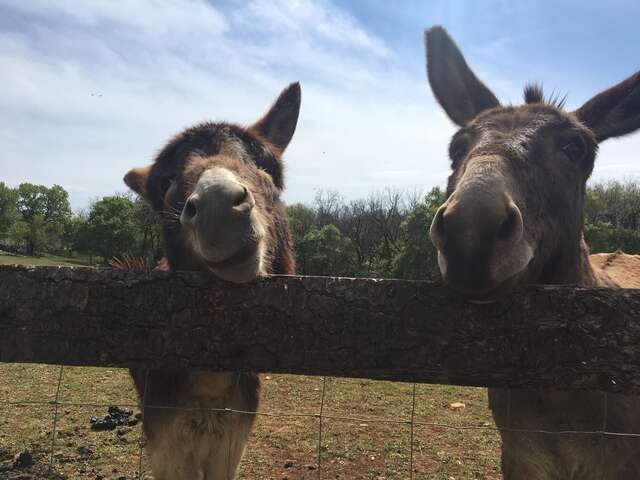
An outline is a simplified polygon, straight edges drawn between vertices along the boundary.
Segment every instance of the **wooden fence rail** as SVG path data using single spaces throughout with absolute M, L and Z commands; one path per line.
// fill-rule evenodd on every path
M 193 368 L 358 377 L 460 385 L 597 389 L 613 392 L 640 392 L 640 290 L 624 290 L 565 287 L 531 287 L 491 304 L 471 304 L 435 283 L 389 280 L 272 276 L 254 283 L 240 285 L 221 282 L 200 273 L 190 272 L 140 274 L 112 269 L 0 266 L 0 362 L 29 362 L 92 366 Z

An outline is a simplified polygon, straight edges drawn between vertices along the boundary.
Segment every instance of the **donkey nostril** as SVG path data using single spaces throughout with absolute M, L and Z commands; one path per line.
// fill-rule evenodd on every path
M 196 216 L 197 212 L 197 208 L 193 199 L 189 199 L 186 203 L 183 210 L 184 219 L 191 220 Z
M 507 240 L 511 238 L 516 235 L 519 227 L 519 217 L 518 212 L 516 208 L 510 208 L 508 214 L 507 218 L 503 221 L 498 230 L 496 235 L 499 240 Z
M 245 202 L 247 199 L 248 193 L 247 189 L 243 185 L 242 190 L 242 191 L 236 199 L 233 204 L 234 206 L 238 206 Z
M 445 209 L 441 207 L 436 214 L 434 225 L 434 226 L 438 235 L 444 236 L 445 234 Z
M 441 206 L 436 213 L 433 220 L 429 230 L 429 235 L 433 244 L 438 248 L 442 248 L 444 243 L 445 229 L 444 220 L 444 215 L 445 207 Z

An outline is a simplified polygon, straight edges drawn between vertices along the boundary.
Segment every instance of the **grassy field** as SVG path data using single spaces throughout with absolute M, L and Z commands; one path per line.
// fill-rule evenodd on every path
M 89 264 L 88 258 L 84 257 L 66 257 L 50 254 L 44 254 L 41 256 L 29 256 L 6 254 L 0 253 L 0 265 L 22 264 L 31 265 L 54 266 L 85 266 Z
M 283 375 L 265 375 L 260 412 L 238 478 L 261 480 L 318 479 L 353 479 L 388 480 L 409 478 L 412 430 L 413 385 L 404 383 L 376 382 L 366 380 L 327 378 L 325 383 L 320 460 L 318 465 L 319 418 L 323 389 L 323 378 Z M 126 370 L 70 367 L 63 367 L 59 391 L 60 367 L 47 365 L 0 364 L 0 478 L 11 480 L 48 478 L 129 480 L 137 478 L 140 462 L 146 479 L 153 479 L 140 452 L 141 425 L 109 431 L 91 431 L 90 417 L 104 417 L 110 404 L 139 411 L 134 391 Z M 499 437 L 493 427 L 484 389 L 425 385 L 417 385 L 413 434 L 413 478 L 417 480 L 499 479 Z M 33 457 L 33 464 L 22 468 L 10 468 L 15 455 L 27 450 Z M 464 402 L 465 409 L 451 410 L 452 402 Z M 54 451 L 50 470 L 52 439 Z M 54 401 L 58 394 L 57 416 Z

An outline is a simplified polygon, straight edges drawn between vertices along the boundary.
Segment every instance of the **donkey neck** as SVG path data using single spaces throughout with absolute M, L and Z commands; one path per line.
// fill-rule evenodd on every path
M 579 240 L 564 248 L 560 248 L 556 254 L 552 256 L 543 269 L 540 283 L 545 284 L 568 285 L 595 286 L 616 286 L 615 282 L 602 270 L 593 266 L 589 259 L 589 249 L 581 234 Z

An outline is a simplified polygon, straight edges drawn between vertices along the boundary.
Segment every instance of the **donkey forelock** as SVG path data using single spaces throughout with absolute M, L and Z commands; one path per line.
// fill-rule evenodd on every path
M 553 92 L 549 97 L 545 98 L 544 92 L 541 84 L 533 82 L 524 87 L 524 101 L 528 104 L 546 104 L 559 109 L 563 109 L 567 99 L 568 95 L 560 96 L 558 92 Z

